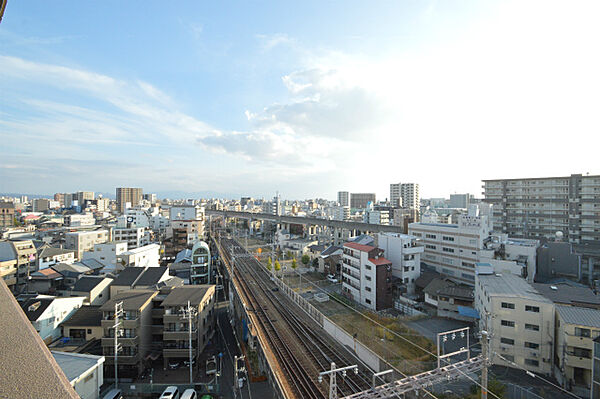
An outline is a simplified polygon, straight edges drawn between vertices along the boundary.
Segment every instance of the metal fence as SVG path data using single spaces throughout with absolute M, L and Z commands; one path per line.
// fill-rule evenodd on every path
M 219 384 L 213 384 L 198 383 L 194 384 L 160 384 L 138 383 L 119 383 L 118 387 L 126 397 L 141 398 L 155 397 L 163 392 L 168 386 L 175 386 L 179 389 L 180 393 L 190 388 L 195 390 L 200 395 L 209 394 L 216 397 L 219 392 Z M 115 388 L 114 383 L 105 389 L 101 394 L 101 397 L 109 391 Z
M 505 397 L 508 399 L 545 399 L 545 398 L 533 392 L 534 388 L 532 387 L 526 388 L 512 383 L 502 382 L 506 385 Z

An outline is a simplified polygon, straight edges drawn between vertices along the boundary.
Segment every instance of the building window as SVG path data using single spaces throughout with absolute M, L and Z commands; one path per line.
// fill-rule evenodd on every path
M 540 309 L 540 308 L 536 306 L 526 305 L 525 307 L 525 311 L 534 312 L 539 313 Z
M 367 281 L 371 281 L 372 280 L 370 276 L 366 276 L 365 274 L 365 278 Z
M 452 242 L 454 241 L 454 237 L 444 236 L 443 237 L 443 241 L 448 241 Z
M 435 234 L 426 234 L 426 238 L 429 239 L 435 239 L 437 238 Z
M 501 324 L 502 326 L 511 327 L 515 327 L 515 322 L 513 321 L 505 320 L 501 320 Z
M 525 324 L 525 329 L 528 330 L 535 331 L 539 331 L 539 325 L 529 324 Z
M 500 341 L 501 341 L 502 344 L 513 345 L 514 345 L 514 339 L 507 338 L 501 337 Z
M 591 333 L 590 329 L 575 327 L 575 336 L 589 338 L 591 337 Z
M 369 286 L 365 287 L 365 290 L 369 292 L 371 292 L 371 287 L 367 287 Z
M 530 342 L 525 342 L 524 345 L 526 348 L 535 349 L 539 349 L 539 344 Z
M 502 308 L 509 309 L 515 309 L 515 307 L 514 303 L 510 303 L 502 302 L 501 305 Z
M 369 299 L 365 299 L 365 301 L 367 304 L 371 304 L 371 300 Z
M 427 244 L 424 246 L 428 249 L 431 249 L 436 250 L 436 246 L 435 245 L 431 245 Z
M 456 251 L 452 248 L 442 247 L 443 252 L 455 253 L 454 252 Z
M 529 366 L 539 367 L 539 362 L 538 360 L 530 359 L 525 359 L 525 364 Z

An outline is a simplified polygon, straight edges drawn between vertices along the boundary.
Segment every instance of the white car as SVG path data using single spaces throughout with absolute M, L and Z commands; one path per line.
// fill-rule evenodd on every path
M 337 279 L 336 275 L 332 274 L 328 274 L 330 275 L 327 275 L 327 280 L 332 283 L 338 283 L 338 279 Z
M 179 399 L 179 397 L 180 397 L 178 388 L 175 386 L 168 386 L 163 392 L 159 399 Z
M 206 375 L 211 375 L 216 373 L 217 369 L 216 357 L 214 356 L 212 356 L 208 358 L 206 362 Z

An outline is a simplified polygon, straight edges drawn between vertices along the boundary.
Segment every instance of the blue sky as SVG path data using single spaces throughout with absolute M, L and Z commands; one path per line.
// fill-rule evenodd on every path
M 286 198 L 334 197 L 337 190 L 376 192 L 381 199 L 387 197 L 390 182 L 420 182 L 423 196 L 445 196 L 454 192 L 480 192 L 480 179 L 597 172 L 600 55 L 597 51 L 598 2 L 510 2 L 421 1 L 369 2 L 153 2 L 9 1 L 0 29 L 0 184 L 0 192 L 48 193 L 79 190 L 113 192 L 115 186 L 141 186 L 146 191 L 212 192 L 270 197 L 277 189 Z

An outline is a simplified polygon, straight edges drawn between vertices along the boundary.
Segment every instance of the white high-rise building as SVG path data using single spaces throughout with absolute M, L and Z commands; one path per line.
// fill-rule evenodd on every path
M 420 203 L 419 184 L 415 183 L 397 183 L 395 184 L 390 184 L 390 202 L 392 206 L 420 210 Z
M 385 257 L 392 262 L 392 274 L 394 278 L 399 278 L 406 287 L 408 294 L 413 294 L 415 290 L 415 281 L 420 275 L 420 269 L 421 255 L 424 251 L 424 247 L 417 241 L 417 237 L 409 235 L 396 233 L 379 233 L 377 237 L 377 247 L 383 249 Z
M 350 199 L 349 201 L 350 196 L 348 191 L 339 191 L 338 194 L 338 202 L 340 205 L 341 206 L 349 206 L 350 204 Z

